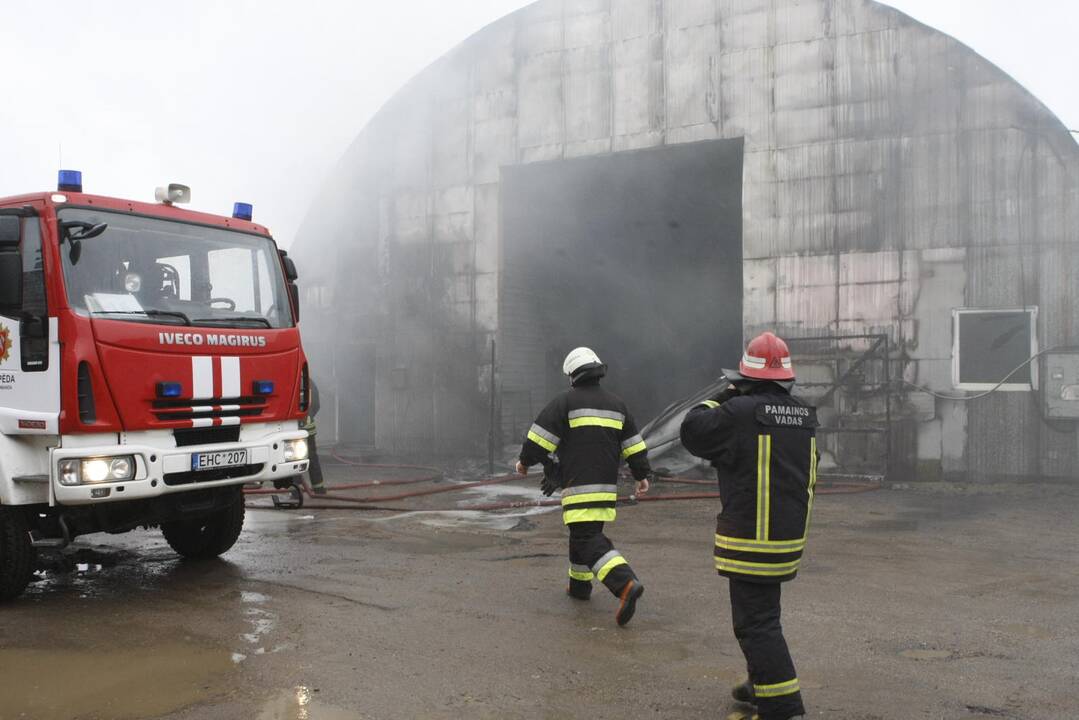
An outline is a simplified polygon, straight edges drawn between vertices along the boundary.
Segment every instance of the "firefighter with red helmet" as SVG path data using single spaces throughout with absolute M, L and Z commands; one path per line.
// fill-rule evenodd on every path
M 569 596 L 579 600 L 589 600 L 594 579 L 603 583 L 620 601 L 616 616 L 617 625 L 624 626 L 632 618 L 644 588 L 626 560 L 603 533 L 604 524 L 616 519 L 617 481 L 620 462 L 625 459 L 637 483 L 637 494 L 647 493 L 651 472 L 645 444 L 623 400 L 599 386 L 608 368 L 590 348 L 581 347 L 569 352 L 562 370 L 571 379 L 572 387 L 554 398 L 541 412 L 525 437 L 516 470 L 524 476 L 530 466 L 542 464 L 545 469 L 544 493 L 549 495 L 560 488 L 563 520 L 569 529 Z
M 690 453 L 708 460 L 717 470 L 722 506 L 718 519 L 714 550 L 716 570 L 729 579 L 734 632 L 747 662 L 749 680 L 733 690 L 734 699 L 756 706 L 758 720 L 789 720 L 805 716 L 799 682 L 781 627 L 781 584 L 795 578 L 806 543 L 813 502 L 818 458 L 815 433 L 817 412 L 790 394 L 795 378 L 787 343 L 768 331 L 750 342 L 737 371 L 724 370 L 730 385 L 721 393 L 689 411 L 681 426 L 681 441 Z

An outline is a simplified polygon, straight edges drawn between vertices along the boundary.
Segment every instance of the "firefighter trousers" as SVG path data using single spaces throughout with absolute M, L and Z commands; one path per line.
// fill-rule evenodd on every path
M 588 598 L 591 593 L 593 580 L 598 579 L 616 596 L 620 595 L 630 580 L 636 580 L 635 575 L 626 560 L 603 533 L 604 522 L 574 522 L 569 524 L 570 595 L 582 599 Z
M 787 720 L 805 713 L 795 668 L 783 635 L 781 623 L 781 583 L 761 584 L 730 578 L 730 594 L 734 632 L 746 660 L 749 677 L 757 700 L 758 714 L 762 720 Z
M 323 475 L 318 455 L 316 436 L 312 435 L 308 437 L 309 460 L 309 465 L 308 472 L 310 484 L 313 489 L 320 489 L 324 488 L 324 482 Z

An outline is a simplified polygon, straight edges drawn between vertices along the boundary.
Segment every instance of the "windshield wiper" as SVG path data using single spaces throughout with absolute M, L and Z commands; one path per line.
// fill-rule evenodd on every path
M 261 317 L 255 317 L 237 316 L 235 317 L 224 317 L 202 318 L 197 318 L 192 321 L 194 323 L 230 323 L 251 322 L 258 323 L 268 328 L 273 328 L 272 324 L 268 319 Z
M 90 315 L 113 315 L 136 316 L 143 316 L 151 318 L 160 318 L 164 317 L 180 319 L 185 326 L 193 324 L 186 314 L 178 311 L 168 311 L 153 309 L 145 309 L 147 310 L 129 311 L 111 311 L 107 310 L 101 311 L 93 311 Z

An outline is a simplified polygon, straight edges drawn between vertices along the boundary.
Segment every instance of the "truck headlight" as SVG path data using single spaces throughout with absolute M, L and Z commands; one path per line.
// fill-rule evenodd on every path
M 74 458 L 61 460 L 58 466 L 58 478 L 61 485 L 70 486 L 130 480 L 134 477 L 136 465 L 134 456 L 125 456 L 86 458 Z
M 308 443 L 306 439 L 298 439 L 294 440 L 286 440 L 284 443 L 284 457 L 286 462 L 291 462 L 304 460 L 308 458 Z

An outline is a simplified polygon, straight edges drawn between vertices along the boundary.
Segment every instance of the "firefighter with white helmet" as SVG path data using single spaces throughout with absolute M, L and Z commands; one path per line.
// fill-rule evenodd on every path
M 563 520 L 569 529 L 569 596 L 579 600 L 589 600 L 594 580 L 600 580 L 620 601 L 615 620 L 620 627 L 629 622 L 644 588 L 623 556 L 603 533 L 604 524 L 616 519 L 617 481 L 620 463 L 626 461 L 634 477 L 638 495 L 648 491 L 651 471 L 644 442 L 624 401 L 599 386 L 608 369 L 595 352 L 584 346 L 569 352 L 562 369 L 571 380 L 572 387 L 556 397 L 545 407 L 527 433 L 517 462 L 517 471 L 523 475 L 531 465 L 543 464 L 546 470 L 544 491 L 547 495 L 560 488 Z
M 818 457 L 815 434 L 816 410 L 790 395 L 795 376 L 787 343 L 768 331 L 750 342 L 737 371 L 724 370 L 730 385 L 726 390 L 689 411 L 681 427 L 682 444 L 693 454 L 709 460 L 717 470 L 722 506 L 718 519 L 714 551 L 716 571 L 729 579 L 734 631 L 747 662 L 749 680 L 733 690 L 734 699 L 757 706 L 752 720 L 790 720 L 804 716 L 800 685 L 780 624 L 781 583 L 795 578 L 806 543 L 814 495 Z M 748 718 L 737 713 L 730 718 Z

